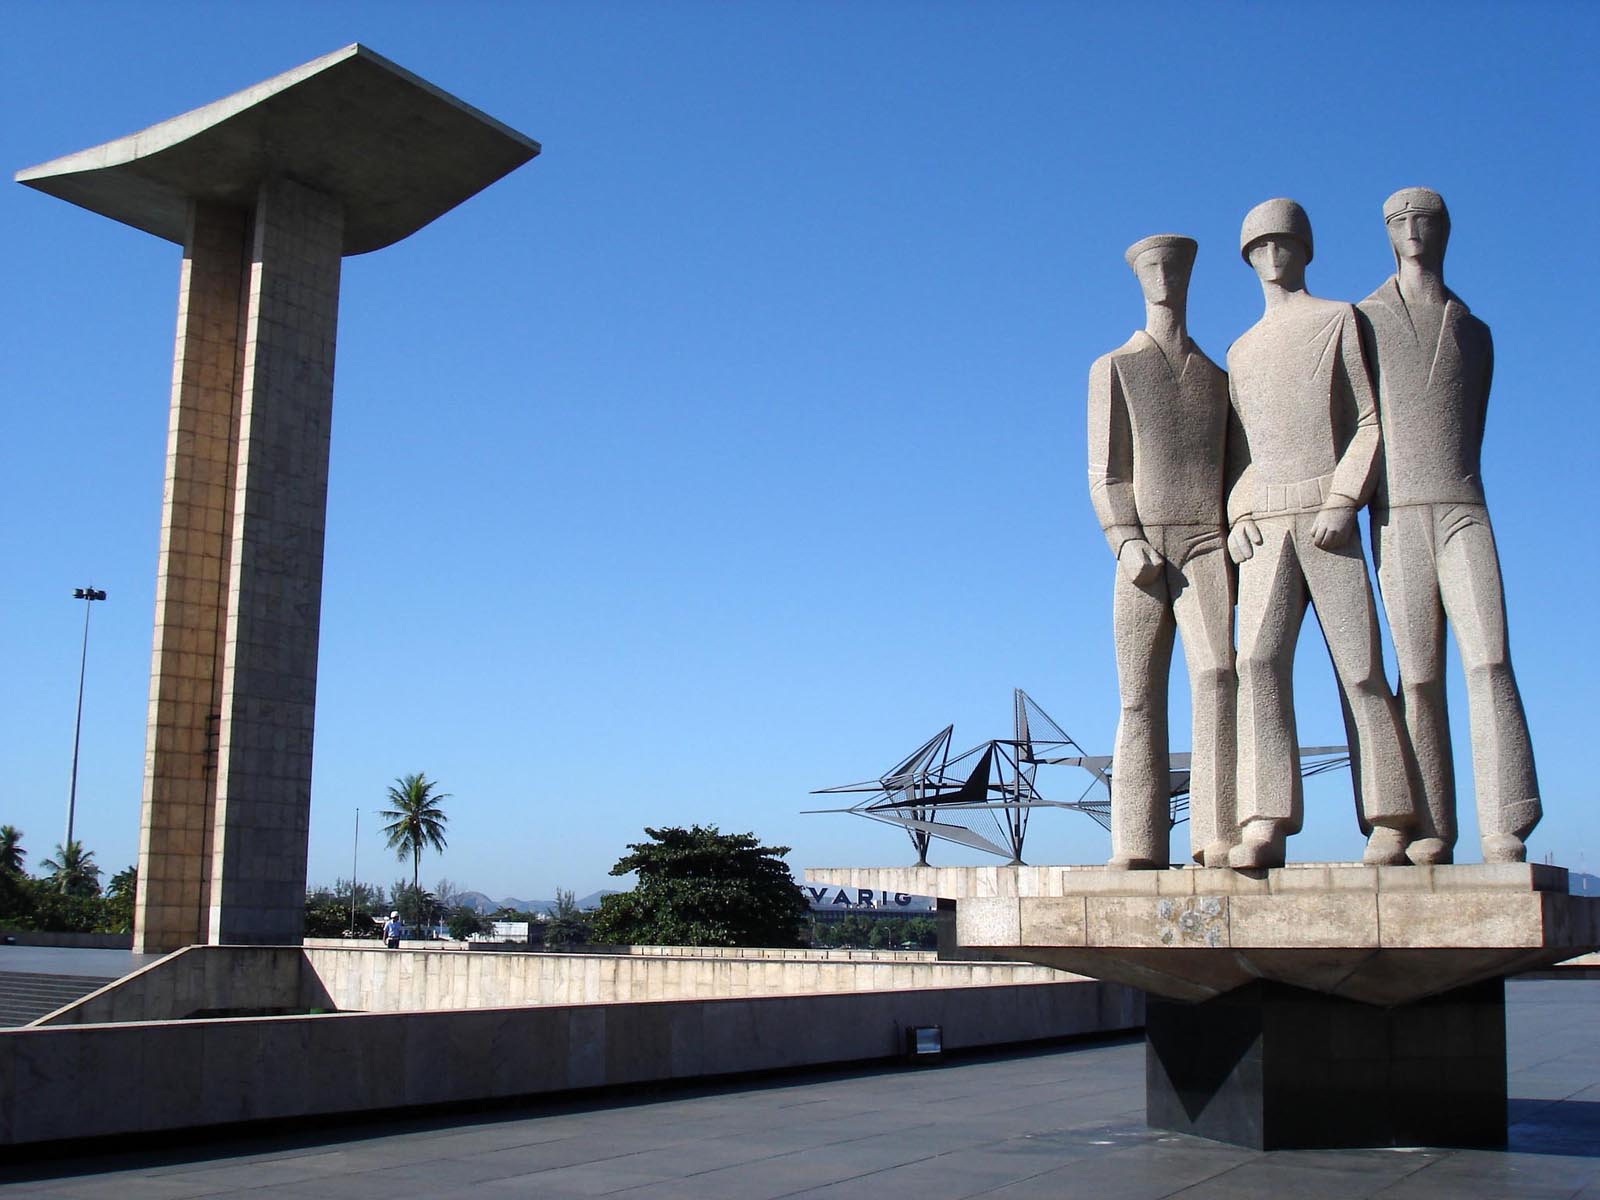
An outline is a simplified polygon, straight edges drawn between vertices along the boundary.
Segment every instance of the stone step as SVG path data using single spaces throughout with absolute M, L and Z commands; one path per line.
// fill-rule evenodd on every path
M 67 975 L 0 972 L 0 1027 L 13 1027 L 27 1024 L 100 988 L 113 981 L 105 978 Z

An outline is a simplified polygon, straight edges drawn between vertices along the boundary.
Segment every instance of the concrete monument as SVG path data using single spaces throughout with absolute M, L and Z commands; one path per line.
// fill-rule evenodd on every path
M 1490 330 L 1445 286 L 1442 265 L 1451 222 L 1442 197 L 1427 188 L 1404 188 L 1388 198 L 1382 209 L 1398 270 L 1359 306 L 1369 359 L 1375 370 L 1386 467 L 1373 499 L 1373 551 L 1399 667 L 1398 697 L 1422 787 L 1418 836 L 1407 850 L 1413 863 L 1449 863 L 1457 837 L 1454 776 L 1444 688 L 1445 625 L 1447 616 L 1464 661 L 1472 734 L 1474 771 L 1483 859 L 1491 863 L 1523 861 L 1526 838 L 1542 815 L 1531 742 L 1510 659 L 1502 580 L 1481 477 L 1480 458 L 1493 363 Z
M 1286 838 L 1302 826 L 1302 800 L 1292 688 L 1293 658 L 1308 600 L 1316 611 L 1354 728 L 1361 818 L 1372 829 L 1363 859 L 1369 865 L 1404 863 L 1407 834 L 1417 820 L 1397 712 L 1384 674 L 1377 617 L 1355 515 L 1370 497 L 1377 474 L 1379 422 L 1354 307 L 1313 297 L 1305 291 L 1304 273 L 1314 251 L 1310 223 L 1302 207 L 1292 200 L 1274 198 L 1249 211 L 1241 228 L 1241 255 L 1261 279 L 1266 313 L 1231 346 L 1227 359 L 1232 402 L 1243 436 L 1235 454 L 1245 464 L 1228 497 L 1229 551 L 1238 565 L 1238 812 L 1242 838 L 1230 855 L 1230 865 L 1248 869 L 1283 865 Z
M 341 258 L 385 247 L 409 235 L 539 153 L 538 144 L 357 44 L 136 134 L 20 172 L 19 182 L 184 246 L 157 592 L 134 946 L 136 951 L 167 951 L 192 943 L 299 943 L 303 913 L 334 355 Z
M 1146 322 L 1122 347 L 1096 360 L 1090 372 L 1088 402 L 1089 487 L 1095 510 L 1117 562 L 1114 586 L 1114 633 L 1121 702 L 1112 780 L 1112 867 L 1152 869 L 1169 865 L 1168 679 L 1176 629 L 1182 635 L 1192 694 L 1193 742 L 1190 801 L 1191 851 L 1196 862 L 1225 867 L 1234 840 L 1234 732 L 1233 585 L 1226 554 L 1224 466 L 1229 414 L 1227 376 L 1187 337 L 1185 301 L 1197 243 L 1186 237 L 1158 234 L 1135 243 L 1124 255 L 1144 293 Z
M 1206 419 L 1190 416 L 1185 454 L 1169 462 L 1172 414 L 1193 399 L 1173 348 L 1199 356 L 1183 338 L 1183 291 L 1193 244 L 1149 238 L 1128 251 L 1147 296 L 1147 328 L 1091 372 L 1090 462 L 1094 505 L 1117 557 L 1117 652 L 1124 707 L 1112 772 L 1139 780 L 1164 753 L 1164 677 L 1175 623 L 1192 654 L 1181 597 L 1162 586 L 1198 587 L 1171 529 L 1201 518 L 1146 504 L 1195 480 L 1228 479 L 1228 552 L 1238 564 L 1238 845 L 1226 868 L 1131 871 L 1128 792 L 1113 791 L 1114 856 L 1108 867 L 1026 866 L 807 869 L 808 882 L 938 897 L 940 957 L 1035 962 L 1144 989 L 1147 1124 L 1263 1149 L 1353 1146 L 1503 1146 L 1509 1119 L 1504 980 L 1600 947 L 1600 899 L 1573 893 L 1565 869 L 1520 860 L 1540 808 L 1532 756 L 1509 662 L 1498 564 L 1478 470 L 1490 368 L 1489 333 L 1442 284 L 1447 213 L 1436 193 L 1406 188 L 1384 206 L 1399 271 L 1358 309 L 1307 295 L 1303 277 L 1313 249 L 1310 223 L 1298 203 L 1272 199 L 1247 214 L 1239 246 L 1262 283 L 1266 312 L 1227 355 L 1233 421 L 1223 438 Z M 1363 863 L 1284 864 L 1286 837 L 1299 827 L 1302 804 L 1292 701 L 1292 656 L 1308 602 L 1315 607 L 1341 687 L 1368 843 Z M 1439 664 L 1447 615 L 1466 662 L 1486 863 L 1450 864 L 1454 827 Z M 1380 659 L 1376 611 L 1355 514 L 1373 499 L 1375 557 L 1399 653 L 1405 704 L 1430 810 L 1418 821 L 1414 763 Z M 1381 480 L 1380 445 L 1388 444 L 1387 481 Z

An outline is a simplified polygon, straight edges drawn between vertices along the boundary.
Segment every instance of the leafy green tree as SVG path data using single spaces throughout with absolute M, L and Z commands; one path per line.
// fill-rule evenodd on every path
M 29 923 L 29 927 L 52 932 L 98 932 L 104 930 L 105 920 L 104 902 L 96 893 L 62 891 L 56 879 L 28 880 L 34 894 L 34 906 Z
M 112 876 L 104 895 L 104 919 L 108 932 L 131 932 L 137 892 L 137 869 L 135 865 L 130 865 Z
M 323 896 L 345 903 L 347 910 L 352 898 L 352 885 L 350 880 L 339 877 L 332 886 L 320 885 L 313 889 L 308 889 L 308 894 Z M 355 894 L 358 910 L 378 907 L 384 904 L 384 891 L 381 885 L 358 883 L 355 887 Z
M 843 948 L 866 948 L 870 935 L 870 925 L 866 919 L 855 913 L 850 913 L 832 925 L 835 938 L 833 944 Z
M 442 852 L 447 844 L 444 832 L 448 819 L 439 803 L 450 796 L 434 790 L 438 785 L 435 781 L 428 781 L 422 773 L 400 776 L 388 790 L 388 797 L 393 807 L 378 813 L 390 822 L 384 826 L 388 848 L 394 850 L 402 862 L 409 855 L 413 863 L 412 889 L 420 892 L 419 875 L 421 857 L 424 849 L 431 846 L 436 852 Z
M 102 870 L 93 861 L 93 852 L 84 850 L 81 840 L 72 840 L 57 846 L 55 858 L 43 860 L 40 865 L 50 870 L 49 880 L 58 890 L 67 895 L 82 897 L 97 897 L 101 890 L 99 879 Z
M 821 947 L 890 949 L 905 947 L 908 942 L 920 949 L 932 949 L 937 947 L 937 925 L 933 919 L 925 916 L 883 915 L 870 918 L 851 912 L 838 921 L 821 922 L 812 917 L 812 944 Z
M 447 919 L 447 930 L 453 940 L 464 941 L 472 934 L 486 931 L 487 925 L 475 910 L 467 906 L 458 905 L 450 908 Z
M 124 933 L 131 931 L 137 888 L 137 871 L 132 865 L 116 873 L 102 896 L 99 885 L 100 869 L 77 841 L 58 849 L 57 858 L 41 863 L 53 873 L 37 880 L 19 872 L 0 870 L 0 925 L 51 932 L 101 932 Z
M 353 885 L 356 916 L 356 936 L 377 936 L 381 930 L 369 932 L 373 917 L 387 918 L 390 907 L 382 885 L 360 883 L 338 878 L 331 893 L 345 911 L 347 926 L 351 909 Z
M 545 925 L 543 940 L 546 946 L 563 946 L 587 944 L 593 940 L 592 923 L 587 915 L 576 905 L 574 892 L 557 887 L 555 895 L 555 911 Z
M 0 926 L 28 929 L 37 928 L 34 919 L 37 906 L 36 894 L 39 884 L 20 872 L 0 871 Z
M 937 945 L 937 923 L 930 917 L 913 917 L 907 923 L 906 932 L 907 940 L 915 942 L 919 949 L 935 949 Z
M 135 864 L 131 864 L 113 875 L 106 888 L 105 893 L 107 898 L 131 897 L 136 893 L 137 885 L 137 868 Z
M 350 912 L 347 904 L 342 904 L 326 889 L 308 894 L 305 905 L 304 932 L 305 937 L 334 938 L 345 936 L 349 927 Z
M 415 934 L 419 934 L 433 927 L 439 915 L 437 899 L 433 894 L 399 879 L 391 890 L 391 902 L 394 910 L 399 912 L 401 921 Z
M 351 936 L 375 940 L 381 933 L 381 920 L 386 919 L 390 911 L 381 885 L 355 884 L 355 917 L 353 931 L 351 927 L 352 884 L 349 880 L 338 878 L 334 886 L 319 885 L 307 890 L 305 935 L 321 937 Z
M 724 835 L 715 826 L 645 828 L 651 842 L 629 844 L 630 853 L 613 865 L 611 875 L 637 874 L 635 889 L 605 897 L 592 925 L 595 939 L 601 943 L 713 946 L 790 947 L 802 945 L 800 933 L 810 912 L 782 858 L 790 848 L 761 845 L 752 833 Z
M 0 871 L 0 925 L 52 932 L 94 932 L 117 931 L 107 917 L 107 902 L 97 895 L 64 893 L 54 878 L 34 879 L 22 874 Z
M 23 865 L 27 852 L 21 847 L 22 831 L 11 825 L 0 825 L 0 872 L 16 875 L 23 874 Z

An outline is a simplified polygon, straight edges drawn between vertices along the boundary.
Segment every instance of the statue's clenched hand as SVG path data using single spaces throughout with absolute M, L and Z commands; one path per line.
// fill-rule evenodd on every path
M 1118 556 L 1119 567 L 1127 579 L 1136 585 L 1142 586 L 1153 582 L 1160 574 L 1164 566 L 1164 558 L 1145 539 L 1131 539 L 1123 544 Z
M 1228 547 L 1230 556 L 1235 563 L 1241 563 L 1253 557 L 1254 548 L 1262 544 L 1263 538 L 1256 521 L 1248 517 L 1240 519 L 1232 528 L 1228 538 Z
M 1344 545 L 1349 539 L 1355 527 L 1356 509 L 1350 501 L 1337 497 L 1328 501 L 1319 511 L 1312 528 L 1312 540 L 1317 547 L 1326 550 L 1334 550 Z

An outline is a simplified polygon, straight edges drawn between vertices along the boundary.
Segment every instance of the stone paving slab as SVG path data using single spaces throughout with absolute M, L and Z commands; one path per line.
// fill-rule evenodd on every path
M 627 1200 L 961 1200 L 969 1199 L 1280 1200 L 1495 1200 L 1552 1197 L 1600 1200 L 1600 986 L 1586 981 L 1536 981 L 1508 985 L 1508 1028 L 1513 1134 L 1507 1151 L 1454 1151 L 1434 1148 L 1261 1153 L 1147 1129 L 1143 1125 L 1143 1045 L 1136 1040 L 952 1059 L 937 1068 L 886 1068 L 782 1076 L 759 1082 L 629 1093 L 446 1118 L 404 1120 L 0 1167 L 0 1198 L 170 1200 L 247 1194 L 257 1200 L 433 1197 L 617 1197 Z
M 0 971 L 24 973 L 77 975 L 111 980 L 119 978 L 154 962 L 164 956 L 159 954 L 135 954 L 128 950 L 66 947 L 41 947 L 14 945 L 0 945 Z

